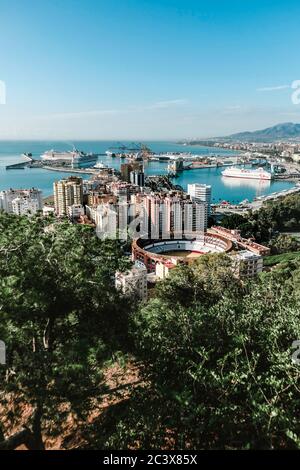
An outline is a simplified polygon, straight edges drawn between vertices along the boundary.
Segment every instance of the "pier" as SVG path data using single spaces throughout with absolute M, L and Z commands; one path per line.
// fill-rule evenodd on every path
M 292 180 L 290 181 L 300 180 L 300 173 L 298 173 L 294 172 L 296 173 L 279 174 L 275 174 L 274 177 L 275 180 L 282 180 L 287 181 Z
M 27 167 L 29 168 L 42 167 L 43 165 L 41 160 L 34 159 L 31 154 L 22 154 L 22 157 L 26 160 L 23 162 L 21 162 L 5 166 L 6 170 L 14 170 L 24 169 Z
M 6 170 L 11 170 L 15 169 L 17 170 L 21 169 L 25 169 L 25 167 L 29 166 L 31 162 L 29 161 L 25 161 L 27 162 L 22 162 L 9 165 L 5 166 Z
M 97 174 L 99 173 L 99 169 L 94 169 L 90 168 L 86 169 L 75 169 L 68 167 L 59 167 L 49 166 L 43 165 L 43 169 L 59 172 L 71 173 L 74 174 L 91 174 L 89 175 Z
M 191 170 L 196 169 L 196 170 L 200 169 L 219 168 L 229 166 L 242 166 L 248 163 L 243 162 L 231 163 L 233 162 L 227 163 L 226 164 L 226 160 L 224 161 L 219 161 L 215 163 L 207 164 L 205 163 L 201 164 L 201 163 L 196 161 L 191 163 L 188 165 L 183 167 L 183 170 Z

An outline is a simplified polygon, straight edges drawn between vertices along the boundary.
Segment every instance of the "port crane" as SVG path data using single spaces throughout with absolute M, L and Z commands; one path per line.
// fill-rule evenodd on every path
M 149 154 L 152 153 L 150 148 L 144 144 L 140 143 L 131 142 L 128 146 L 120 142 L 117 142 L 116 145 L 109 148 L 110 151 L 116 150 L 120 153 L 135 153 L 139 152 L 143 158 L 148 158 Z
M 127 150 L 127 146 L 121 143 L 122 142 L 117 142 L 116 146 L 109 147 L 109 148 L 110 151 L 115 150 L 119 150 L 117 151 L 123 152 Z

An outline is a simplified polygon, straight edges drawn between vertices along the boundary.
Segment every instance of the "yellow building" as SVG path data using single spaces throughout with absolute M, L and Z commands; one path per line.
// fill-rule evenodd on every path
M 68 214 L 68 207 L 74 205 L 83 205 L 83 183 L 82 178 L 72 176 L 72 177 L 55 182 L 53 186 L 54 190 L 54 197 L 55 211 L 58 216 L 63 216 Z

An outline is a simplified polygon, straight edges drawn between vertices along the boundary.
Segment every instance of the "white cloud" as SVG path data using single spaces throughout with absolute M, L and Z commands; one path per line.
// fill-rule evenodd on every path
M 159 101 L 152 104 L 140 106 L 134 106 L 122 109 L 105 109 L 101 110 L 81 111 L 77 112 L 57 113 L 39 116 L 34 116 L 34 117 L 42 120 L 53 119 L 69 119 L 86 118 L 93 117 L 114 116 L 129 113 L 140 112 L 149 110 L 153 110 L 168 109 L 172 107 L 181 106 L 187 103 L 187 100 L 183 99 L 175 99 L 173 100 L 163 101 Z
M 287 89 L 292 87 L 289 85 L 276 85 L 278 86 L 274 86 L 258 88 L 256 90 L 260 92 L 269 91 L 277 91 Z
M 40 116 L 35 116 L 36 118 L 41 119 L 57 119 L 82 118 L 98 116 L 115 115 L 116 115 L 121 113 L 125 111 L 114 109 L 109 109 L 105 110 L 101 110 L 83 111 L 79 112 L 61 113 L 56 113 Z
M 221 110 L 220 109 L 221 114 L 228 114 L 228 115 L 241 113 L 245 111 L 245 107 L 244 109 L 241 105 L 236 104 L 238 105 L 231 105 L 227 106 Z
M 155 109 L 166 109 L 171 107 L 184 105 L 187 104 L 188 101 L 185 99 L 173 99 L 175 100 L 160 101 L 153 104 L 145 107 L 145 109 L 150 109 L 148 110 Z
M 279 115 L 286 116 L 296 117 L 299 118 L 300 116 L 300 111 L 292 111 L 290 112 L 283 112 L 279 113 Z
M 240 109 L 241 109 L 241 105 L 230 105 L 232 106 L 227 106 L 226 110 L 227 109 L 233 110 Z

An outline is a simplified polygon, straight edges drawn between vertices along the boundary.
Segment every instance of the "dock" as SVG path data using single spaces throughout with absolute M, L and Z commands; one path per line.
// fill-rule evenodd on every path
M 298 173 L 275 174 L 274 177 L 275 181 L 276 180 L 292 181 L 299 180 L 300 178 L 300 173 L 296 172 Z
M 93 168 L 85 169 L 76 169 L 68 167 L 58 167 L 48 166 L 44 165 L 42 168 L 46 170 L 54 171 L 58 172 L 62 172 L 76 174 L 88 174 L 92 175 L 97 174 L 99 173 L 99 169 L 91 169 Z
M 14 170 L 25 169 L 25 167 L 40 167 L 42 166 L 42 162 L 39 160 L 34 159 L 32 156 L 32 154 L 27 154 L 23 153 L 25 154 L 20 155 L 26 160 L 21 162 L 5 166 L 6 170 Z
M 17 169 L 15 170 L 21 169 L 25 169 L 25 167 L 30 166 L 28 165 L 32 162 L 28 161 L 25 161 L 27 162 L 22 162 L 9 165 L 5 166 L 6 170 L 12 170 Z
M 298 184 L 290 189 L 284 189 L 284 190 L 255 198 L 253 201 L 246 204 L 241 203 L 237 204 L 228 204 L 224 205 L 220 204 L 214 204 L 213 206 L 215 214 L 222 215 L 230 213 L 246 213 L 250 210 L 255 211 L 260 210 L 264 203 L 270 201 L 274 201 L 279 198 L 295 194 L 300 192 L 300 185 Z

